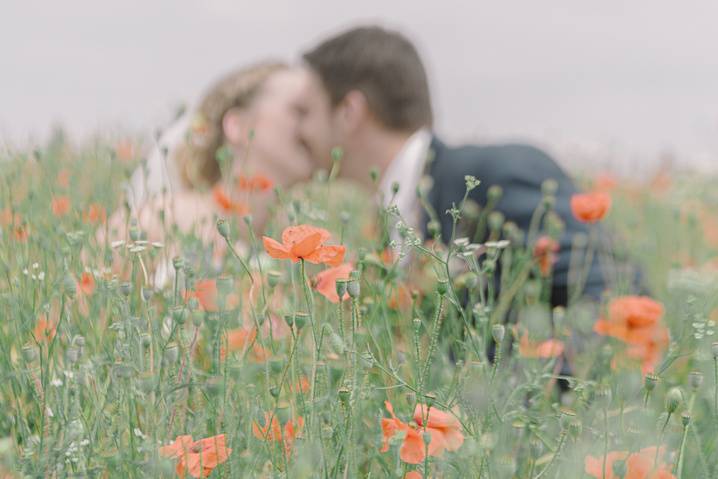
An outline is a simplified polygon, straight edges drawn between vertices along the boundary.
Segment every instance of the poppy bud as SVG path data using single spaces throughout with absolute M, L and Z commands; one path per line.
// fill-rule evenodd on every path
M 492 336 L 494 340 L 497 344 L 501 343 L 504 337 L 505 333 L 505 328 L 503 324 L 494 324 L 491 329 Z
M 142 346 L 142 347 L 147 348 L 151 345 L 152 338 L 151 338 L 150 334 L 146 333 L 141 333 L 140 336 L 140 342 Z
M 277 386 L 274 386 L 270 387 L 269 391 L 272 396 L 272 397 L 276 399 L 279 395 L 280 391 L 278 387 Z
M 22 352 L 23 359 L 28 363 L 32 362 L 37 358 L 38 354 L 36 348 L 31 345 L 27 344 L 22 347 L 21 353 Z
M 435 220 L 432 220 L 427 223 L 427 231 L 430 237 L 435 237 L 441 233 L 441 226 L 439 222 Z
M 698 390 L 701 386 L 703 382 L 703 375 L 704 374 L 699 371 L 692 371 L 689 375 L 689 383 L 691 386 L 693 390 Z
M 218 232 L 222 238 L 228 240 L 230 235 L 230 227 L 228 223 L 225 219 L 221 218 L 219 218 L 216 223 L 216 227 Z
M 131 294 L 132 290 L 132 284 L 128 282 L 124 282 L 120 284 L 120 292 L 126 297 L 127 297 Z
M 294 322 L 294 317 L 292 314 L 288 314 L 283 316 L 286 323 L 290 328 L 293 326 Z
M 270 288 L 272 288 L 276 287 L 279 283 L 281 279 L 281 273 L 275 270 L 272 270 L 267 273 L 267 281 Z
M 274 359 L 276 360 L 271 360 L 269 363 L 270 369 L 272 373 L 277 374 L 281 372 L 284 366 L 284 362 L 282 360 L 278 360 Z
M 667 392 L 665 399 L 665 405 L 666 411 L 670 414 L 674 413 L 678 408 L 682 402 L 683 398 L 682 392 L 678 387 L 673 387 Z
M 173 257 L 172 262 L 174 268 L 176 272 L 180 270 L 184 267 L 184 260 L 185 259 L 180 256 L 177 256 Z
M 305 326 L 309 316 L 307 313 L 300 312 L 296 312 L 294 316 L 294 322 L 298 330 L 300 330 Z
M 63 284 L 63 288 L 66 295 L 70 297 L 75 297 L 77 290 L 77 286 L 76 282 L 73 277 L 69 274 L 64 276 Z
M 350 390 L 346 387 L 341 387 L 338 392 L 338 396 L 342 404 L 345 406 L 347 405 L 351 394 Z
M 179 325 L 185 324 L 188 314 L 187 309 L 183 306 L 173 306 L 170 310 L 173 320 Z

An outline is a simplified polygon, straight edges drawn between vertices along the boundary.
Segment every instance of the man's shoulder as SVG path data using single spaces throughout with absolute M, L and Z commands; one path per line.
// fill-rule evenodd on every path
M 456 146 L 450 146 L 435 138 L 431 145 L 435 155 L 435 161 L 448 166 L 449 163 L 470 163 L 480 167 L 479 163 L 494 166 L 521 163 L 525 162 L 556 163 L 544 150 L 530 144 L 517 142 L 481 145 L 467 144 Z

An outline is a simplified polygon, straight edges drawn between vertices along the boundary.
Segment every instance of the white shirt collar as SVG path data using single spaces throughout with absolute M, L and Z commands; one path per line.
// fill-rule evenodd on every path
M 399 183 L 399 190 L 394 198 L 394 202 L 405 221 L 410 226 L 416 228 L 420 220 L 416 190 L 419 184 L 423 171 L 431 141 L 431 132 L 426 128 L 421 128 L 415 132 L 407 139 L 402 148 L 386 169 L 380 181 L 380 190 L 384 197 L 385 207 L 392 202 L 392 184 Z

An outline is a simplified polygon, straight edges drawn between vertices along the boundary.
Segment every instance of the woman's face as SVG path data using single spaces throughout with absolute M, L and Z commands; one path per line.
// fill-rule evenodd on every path
M 254 137 L 252 141 L 249 161 L 262 171 L 275 178 L 278 183 L 286 185 L 309 178 L 312 172 L 312 166 L 308 152 L 298 137 L 298 117 L 295 106 L 297 100 L 304 88 L 305 83 L 308 79 L 306 72 L 298 68 L 290 68 L 273 73 L 265 82 L 258 96 L 253 103 L 251 110 Z

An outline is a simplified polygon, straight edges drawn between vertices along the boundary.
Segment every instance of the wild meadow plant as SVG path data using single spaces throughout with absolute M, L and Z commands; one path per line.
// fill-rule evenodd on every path
M 123 211 L 121 185 L 137 164 L 136 149 L 126 142 L 113 149 L 108 141 L 77 149 L 59 137 L 37 152 L 7 152 L 2 159 L 0 213 L 0 477 L 272 477 L 685 478 L 717 476 L 718 348 L 714 335 L 718 313 L 715 253 L 718 242 L 715 194 L 701 178 L 677 176 L 654 186 L 589 178 L 589 193 L 572 198 L 572 214 L 589 225 L 590 235 L 573 238 L 568 305 L 550 308 L 551 279 L 563 223 L 553 210 L 555 185 L 547 182 L 528 231 L 520 231 L 493 209 L 502 192 L 492 188 L 488 205 L 477 205 L 468 198 L 481 179 L 467 177 L 465 201 L 446 212 L 430 212 L 429 238 L 422 240 L 391 205 L 376 209 L 373 192 L 361 193 L 335 179 L 342 158 L 336 154 L 334 170 L 293 191 L 280 191 L 260 177 L 225 181 L 210 194 L 220 213 L 199 235 L 164 222 L 173 196 L 159 209 L 160 239 L 134 218 L 113 223 L 110 212 Z M 581 292 L 593 257 L 599 257 L 609 285 L 601 301 L 586 300 Z M 249 199 L 257 195 L 273 196 L 272 215 L 261 238 L 255 231 Z M 642 265 L 644 291 L 631 291 L 632 264 Z M 437 222 L 444 215 L 452 217 L 453 237 L 441 239 Z

